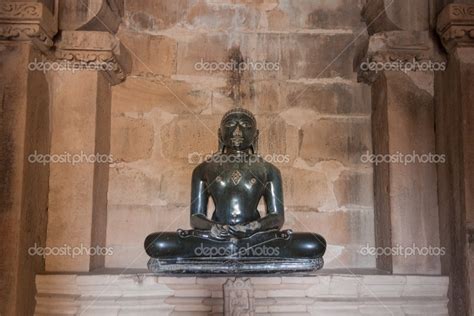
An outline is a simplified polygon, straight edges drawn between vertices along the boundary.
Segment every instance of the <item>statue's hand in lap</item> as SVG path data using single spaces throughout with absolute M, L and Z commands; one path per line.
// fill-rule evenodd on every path
M 210 233 L 211 231 L 211 236 L 219 240 L 224 240 L 229 239 L 230 235 L 231 236 L 229 228 L 229 225 L 215 224 L 211 227 Z
M 211 236 L 219 240 L 226 240 L 232 237 L 243 238 L 248 237 L 260 230 L 261 226 L 260 222 L 254 221 L 247 224 L 229 225 L 218 224 L 214 224 L 211 229 Z
M 249 223 L 244 225 L 239 224 L 237 225 L 233 225 L 229 226 L 229 230 L 232 235 L 236 237 L 241 238 L 248 237 L 252 235 L 256 232 L 260 230 L 261 226 L 261 224 L 257 221 L 253 221 Z

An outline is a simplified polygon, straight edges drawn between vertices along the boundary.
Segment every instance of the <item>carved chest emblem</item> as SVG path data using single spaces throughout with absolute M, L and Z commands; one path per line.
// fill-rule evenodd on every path
M 236 185 L 241 181 L 242 177 L 241 173 L 237 170 L 235 170 L 231 175 L 231 179 L 234 184 L 235 185 Z

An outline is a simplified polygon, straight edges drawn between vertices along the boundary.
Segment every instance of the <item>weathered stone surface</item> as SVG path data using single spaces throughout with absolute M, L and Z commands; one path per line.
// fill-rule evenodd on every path
M 285 225 L 286 229 L 291 227 L 294 231 L 301 231 L 316 232 L 325 237 L 329 244 L 345 246 L 350 244 L 360 248 L 356 252 L 366 245 L 367 243 L 372 244 L 374 239 L 372 224 L 373 216 L 371 210 L 355 211 L 345 211 L 317 213 L 315 212 L 287 211 Z
M 146 269 L 149 257 L 145 252 L 143 248 L 143 242 L 145 238 L 149 233 L 159 231 L 175 231 L 180 228 L 183 229 L 190 229 L 189 222 L 189 204 L 183 207 L 178 207 L 171 205 L 160 206 L 138 205 L 110 205 L 108 210 L 107 237 L 107 247 L 111 247 L 113 252 L 113 256 L 105 256 L 105 268 L 123 268 L 125 264 L 128 268 L 141 269 Z M 188 203 L 188 199 L 182 199 Z
M 291 168 L 281 169 L 284 188 L 285 200 L 285 204 L 290 210 L 299 211 L 317 211 L 321 208 L 326 207 L 331 204 L 336 207 L 329 181 L 323 173 Z
M 110 168 L 109 179 L 108 204 L 141 205 L 160 205 L 164 203 L 159 198 L 158 192 L 160 192 L 161 179 L 158 174 L 156 177 L 150 177 L 138 170 L 125 167 Z
M 133 64 L 131 74 L 134 75 L 144 73 L 151 73 L 155 75 L 171 76 L 176 73 L 177 42 L 169 37 L 163 36 L 156 36 L 138 33 L 133 33 L 121 30 L 117 35 L 123 45 L 132 49 L 131 55 Z
M 349 115 L 362 114 L 366 115 L 370 114 L 371 109 L 370 104 L 370 89 L 365 85 L 359 84 L 355 85 L 342 83 L 335 83 L 331 84 L 289 84 L 286 99 L 286 107 L 295 107 L 314 110 L 315 112 L 323 114 L 345 114 Z
M 191 85 L 182 81 L 168 80 L 167 79 L 153 76 L 149 73 L 142 76 L 132 77 L 127 79 L 124 83 L 117 85 L 112 88 L 112 113 L 119 113 L 133 112 L 144 113 L 157 109 L 174 114 L 191 113 L 199 113 L 201 110 L 210 105 L 211 101 L 211 92 L 197 88 L 195 88 Z
M 258 79 L 280 78 L 295 79 L 337 77 L 350 78 L 354 77 L 352 67 L 353 49 L 353 34 L 306 34 L 302 33 L 284 34 L 262 33 L 264 34 L 241 34 L 235 37 L 222 34 L 197 35 L 193 40 L 186 42 L 178 42 L 178 50 L 177 73 L 183 75 L 208 75 L 228 77 L 231 71 L 212 71 L 204 67 L 225 67 L 225 64 L 204 64 L 207 63 L 229 63 L 233 48 L 240 52 L 242 58 L 248 65 L 241 76 Z M 264 66 L 265 62 L 272 63 Z
M 188 114 L 176 119 L 162 127 L 160 134 L 162 145 L 162 151 L 164 156 L 169 159 L 180 159 L 183 163 L 187 162 L 189 157 L 194 153 L 202 154 L 206 154 L 215 152 L 217 148 L 217 132 L 220 121 L 220 116 L 215 115 L 209 116 L 205 116 Z
M 186 42 L 178 42 L 177 74 L 184 75 L 197 75 L 204 76 L 208 75 L 225 77 L 225 72 L 216 71 L 212 72 L 210 66 L 219 67 L 219 65 L 210 63 L 224 63 L 229 61 L 229 51 L 235 43 L 233 39 L 224 34 L 215 34 L 217 35 L 198 34 L 192 41 Z
M 186 22 L 190 28 L 220 30 L 230 30 L 234 31 L 242 29 L 247 30 L 245 29 L 253 30 L 259 28 L 261 21 L 261 13 L 254 5 L 227 5 L 222 3 L 211 1 L 201 1 L 191 7 L 186 17 Z
M 322 235 L 327 241 L 329 245 L 325 258 L 325 268 L 364 267 L 373 267 L 375 263 L 375 257 L 371 256 L 365 256 L 361 254 L 361 249 L 369 245 L 373 245 L 374 238 L 373 221 L 373 210 L 355 211 L 319 212 L 297 211 L 287 210 L 284 228 L 290 228 L 296 231 L 305 232 L 316 232 Z
M 136 160 L 149 158 L 151 155 L 154 137 L 154 132 L 152 124 L 148 120 L 142 119 L 138 119 L 122 116 L 113 116 L 111 126 L 111 153 L 115 162 L 120 161 L 124 161 L 128 162 Z
M 357 3 L 345 0 L 328 3 L 320 1 L 310 1 L 306 0 L 297 2 L 287 1 L 256 1 L 252 2 L 242 1 L 192 1 L 188 0 L 170 4 L 155 4 L 151 5 L 127 3 L 125 12 L 127 27 L 137 31 L 154 32 L 180 25 L 192 30 L 196 29 L 222 31 L 236 30 L 251 31 L 257 30 L 262 31 L 309 29 L 346 29 L 359 26 L 361 22 L 359 17 L 353 13 L 360 10 Z
M 316 162 L 324 160 L 337 160 L 341 162 L 345 165 L 354 165 L 361 164 L 361 155 L 371 150 L 371 130 L 370 121 L 365 119 L 349 121 L 347 120 L 340 120 L 323 119 L 311 122 L 304 125 L 301 131 L 302 135 L 302 139 L 300 147 L 300 157 L 311 162 Z
M 321 78 L 331 77 L 354 78 L 352 62 L 354 51 L 353 34 L 338 34 L 334 35 L 320 34 L 302 34 L 296 33 L 289 36 L 287 41 L 282 43 L 283 56 L 282 67 L 290 79 Z
M 385 0 L 370 0 L 365 3 L 362 11 L 362 15 L 368 27 L 369 34 L 372 34 L 380 32 L 396 30 L 417 31 L 428 30 L 430 23 L 430 15 L 429 4 L 424 1 L 414 1 L 404 0 L 397 2 L 393 2 Z
M 269 20 L 276 23 L 276 12 L 285 17 L 288 21 L 290 28 L 326 29 L 349 29 L 357 26 L 361 24 L 360 18 L 353 13 L 359 11 L 358 3 L 350 0 L 339 0 L 327 2 L 325 1 L 315 1 L 307 0 L 299 1 L 283 0 L 279 2 L 278 7 L 268 13 L 273 18 Z M 272 28 L 275 24 L 269 23 L 269 28 Z
M 111 247 L 118 245 L 124 246 L 141 245 L 148 233 L 157 229 L 157 214 L 149 205 L 143 206 L 113 205 L 109 205 L 108 210 L 108 218 L 107 245 Z
M 193 169 L 196 165 L 189 164 L 184 166 L 179 170 L 171 170 L 163 173 L 162 178 L 161 186 L 161 190 L 159 193 L 160 198 L 170 204 L 178 206 L 187 206 L 189 209 L 190 203 L 191 189 L 189 184 L 192 174 Z
M 354 205 L 358 206 L 371 207 L 373 204 L 373 173 L 357 173 L 344 171 L 334 183 L 334 193 L 339 207 L 344 207 L 342 206 L 350 207 Z
M 260 133 L 259 134 L 259 153 L 268 161 L 280 167 L 287 167 L 296 159 L 297 155 L 299 137 L 298 130 L 294 127 L 287 124 L 281 118 L 271 115 L 273 116 L 256 116 Z M 279 135 L 279 137 L 275 137 L 275 135 Z
M 284 44 L 288 42 L 288 34 L 283 33 L 244 33 L 237 39 L 244 61 L 248 61 L 249 69 L 243 73 L 253 80 L 284 79 L 288 78 L 288 70 L 284 55 L 287 54 Z M 245 76 L 243 78 L 245 83 Z
M 284 103 L 285 87 L 283 83 L 271 80 L 254 81 L 252 80 L 248 82 L 245 82 L 246 88 L 242 96 L 242 105 L 250 110 L 256 115 L 263 114 L 271 114 L 280 111 Z
M 109 1 L 102 0 L 98 1 L 90 1 L 86 3 L 80 3 L 73 1 L 64 1 L 59 4 L 59 26 L 61 30 L 68 30 L 72 31 L 77 30 L 82 30 L 105 31 L 115 33 L 117 30 L 121 21 L 121 16 L 123 13 L 123 1 Z
M 169 28 L 173 26 L 185 17 L 192 4 L 197 2 L 197 0 L 178 0 L 176 1 L 157 2 L 151 1 L 126 1 L 125 8 L 125 20 L 128 27 L 136 31 L 157 31 Z

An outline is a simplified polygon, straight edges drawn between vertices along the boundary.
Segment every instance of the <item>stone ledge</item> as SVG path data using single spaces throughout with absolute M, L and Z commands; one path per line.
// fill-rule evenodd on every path
M 331 315 L 346 313 L 353 315 L 365 315 L 391 312 L 397 315 L 432 315 L 435 310 L 437 315 L 448 315 L 447 304 L 448 278 L 443 276 L 368 275 L 353 275 L 331 274 L 330 275 L 296 276 L 242 277 L 238 279 L 243 280 L 250 279 L 246 283 L 245 293 L 252 302 L 254 313 L 265 315 L 272 312 L 299 313 L 307 315 Z M 124 313 L 138 313 L 142 315 L 182 315 L 198 313 L 222 315 L 224 300 L 224 284 L 233 291 L 243 291 L 231 287 L 236 277 L 191 277 L 155 276 L 148 274 L 111 274 L 89 275 L 63 274 L 59 275 L 37 275 L 36 315 L 69 315 L 73 314 L 90 315 L 118 315 Z
M 104 73 L 111 84 L 114 85 L 122 82 L 131 71 L 131 56 L 129 51 L 111 34 L 107 32 L 91 31 L 62 31 L 60 40 L 57 44 L 57 48 L 55 52 L 55 57 L 60 60 L 65 60 L 71 62 L 83 63 L 87 65 L 93 64 L 102 68 Z

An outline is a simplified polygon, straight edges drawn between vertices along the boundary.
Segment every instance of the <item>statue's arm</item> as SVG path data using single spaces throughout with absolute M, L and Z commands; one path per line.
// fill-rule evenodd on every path
M 209 195 L 203 173 L 203 166 L 199 165 L 193 172 L 192 178 L 191 195 L 191 215 L 190 222 L 191 226 L 195 229 L 208 230 L 212 228 L 215 223 L 207 218 L 207 210 Z
M 264 198 L 266 205 L 266 211 L 267 215 L 258 220 L 261 230 L 275 229 L 279 229 L 283 226 L 284 220 L 284 212 L 283 195 L 281 175 L 279 170 L 276 167 L 272 166 L 269 169 L 268 175 L 267 182 L 265 187 Z

